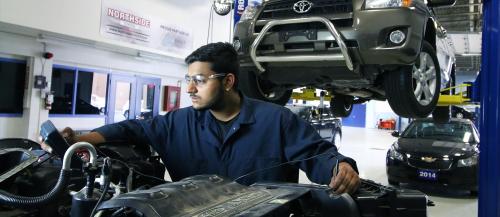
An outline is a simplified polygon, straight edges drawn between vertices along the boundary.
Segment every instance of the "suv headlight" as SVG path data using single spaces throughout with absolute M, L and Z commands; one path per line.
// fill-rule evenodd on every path
M 413 0 L 366 0 L 365 3 L 365 9 L 385 8 L 404 7 L 408 7 L 411 5 L 412 1 Z
M 473 155 L 475 156 L 472 156 L 468 158 L 458 160 L 457 165 L 457 167 L 469 167 L 477 164 L 478 160 L 478 156 L 477 155 Z
M 256 15 L 258 11 L 259 7 L 260 6 L 248 5 L 245 9 L 240 18 L 240 21 L 252 20 Z
M 404 161 L 404 159 L 403 154 L 402 154 L 397 150 L 398 148 L 398 144 L 396 143 L 394 143 L 391 147 L 389 151 L 389 157 L 393 159 L 399 160 L 400 161 Z

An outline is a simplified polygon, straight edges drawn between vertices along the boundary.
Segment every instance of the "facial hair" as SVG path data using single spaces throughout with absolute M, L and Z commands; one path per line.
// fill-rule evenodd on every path
M 216 111 L 222 109 L 224 106 L 224 89 L 222 85 L 217 89 L 216 90 L 215 94 L 211 100 L 207 102 L 205 106 L 195 109 L 201 111 L 209 109 L 210 110 L 214 110 Z M 192 94 L 190 95 L 195 95 L 193 94 Z

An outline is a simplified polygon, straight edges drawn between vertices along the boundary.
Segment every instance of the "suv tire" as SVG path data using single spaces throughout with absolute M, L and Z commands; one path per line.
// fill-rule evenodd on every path
M 432 116 L 435 121 L 441 123 L 445 123 L 450 121 L 451 115 L 451 106 L 437 106 L 432 113 Z M 456 77 L 455 76 L 455 67 L 453 67 L 451 72 L 450 79 L 450 80 L 446 86 L 446 88 L 450 88 L 455 86 Z M 441 91 L 440 95 L 441 94 L 446 95 L 451 95 L 455 94 L 455 89 L 448 89 L 450 90 Z
M 435 50 L 428 41 L 422 41 L 422 49 L 414 65 L 412 66 L 402 66 L 399 70 L 387 72 L 384 77 L 386 96 L 389 103 L 394 112 L 400 116 L 411 118 L 421 118 L 426 117 L 432 112 L 436 105 L 439 97 L 440 83 L 441 78 L 440 69 Z
M 238 82 L 238 86 L 241 91 L 247 96 L 252 98 L 261 100 L 273 103 L 280 105 L 285 105 L 289 100 L 292 94 L 292 90 L 280 89 L 276 90 L 277 85 L 269 81 L 264 80 L 258 77 L 253 71 L 241 70 L 240 73 L 240 82 Z
M 450 121 L 451 115 L 450 106 L 438 106 L 432 111 L 433 120 L 438 123 L 446 123 Z
M 342 95 L 335 95 L 335 96 L 331 98 L 330 104 L 330 108 L 332 113 L 335 117 L 347 117 L 351 114 L 353 107 L 353 102 L 354 100 L 352 96 Z

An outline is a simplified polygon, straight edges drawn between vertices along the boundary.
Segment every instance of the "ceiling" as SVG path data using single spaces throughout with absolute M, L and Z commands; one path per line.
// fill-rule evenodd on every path
M 450 32 L 481 32 L 482 26 L 482 19 L 483 15 L 482 4 L 482 0 L 457 0 L 454 6 L 448 7 L 437 7 L 433 9 L 439 22 Z
M 442 24 L 449 33 L 459 33 L 463 34 L 472 33 L 478 33 L 482 31 L 483 19 L 483 13 L 482 4 L 483 0 L 457 0 L 454 6 L 448 7 L 439 7 L 433 8 L 438 21 Z M 481 56 L 480 55 L 473 55 L 467 56 L 457 55 L 456 70 L 458 76 L 472 74 L 476 74 L 480 69 Z M 476 42 L 481 44 L 481 41 Z

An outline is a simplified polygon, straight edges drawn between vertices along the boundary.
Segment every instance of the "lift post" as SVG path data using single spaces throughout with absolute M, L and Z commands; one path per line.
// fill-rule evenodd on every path
M 500 172 L 500 135 L 499 133 L 500 119 L 499 107 L 500 103 L 500 66 L 499 61 L 500 55 L 500 32 L 498 31 L 500 27 L 500 4 L 498 0 L 485 0 L 483 3 L 484 14 L 483 18 L 482 49 L 482 59 L 480 77 L 481 86 L 480 94 L 481 103 L 480 132 L 481 134 L 479 178 L 479 200 L 478 217 L 500 217 Z

